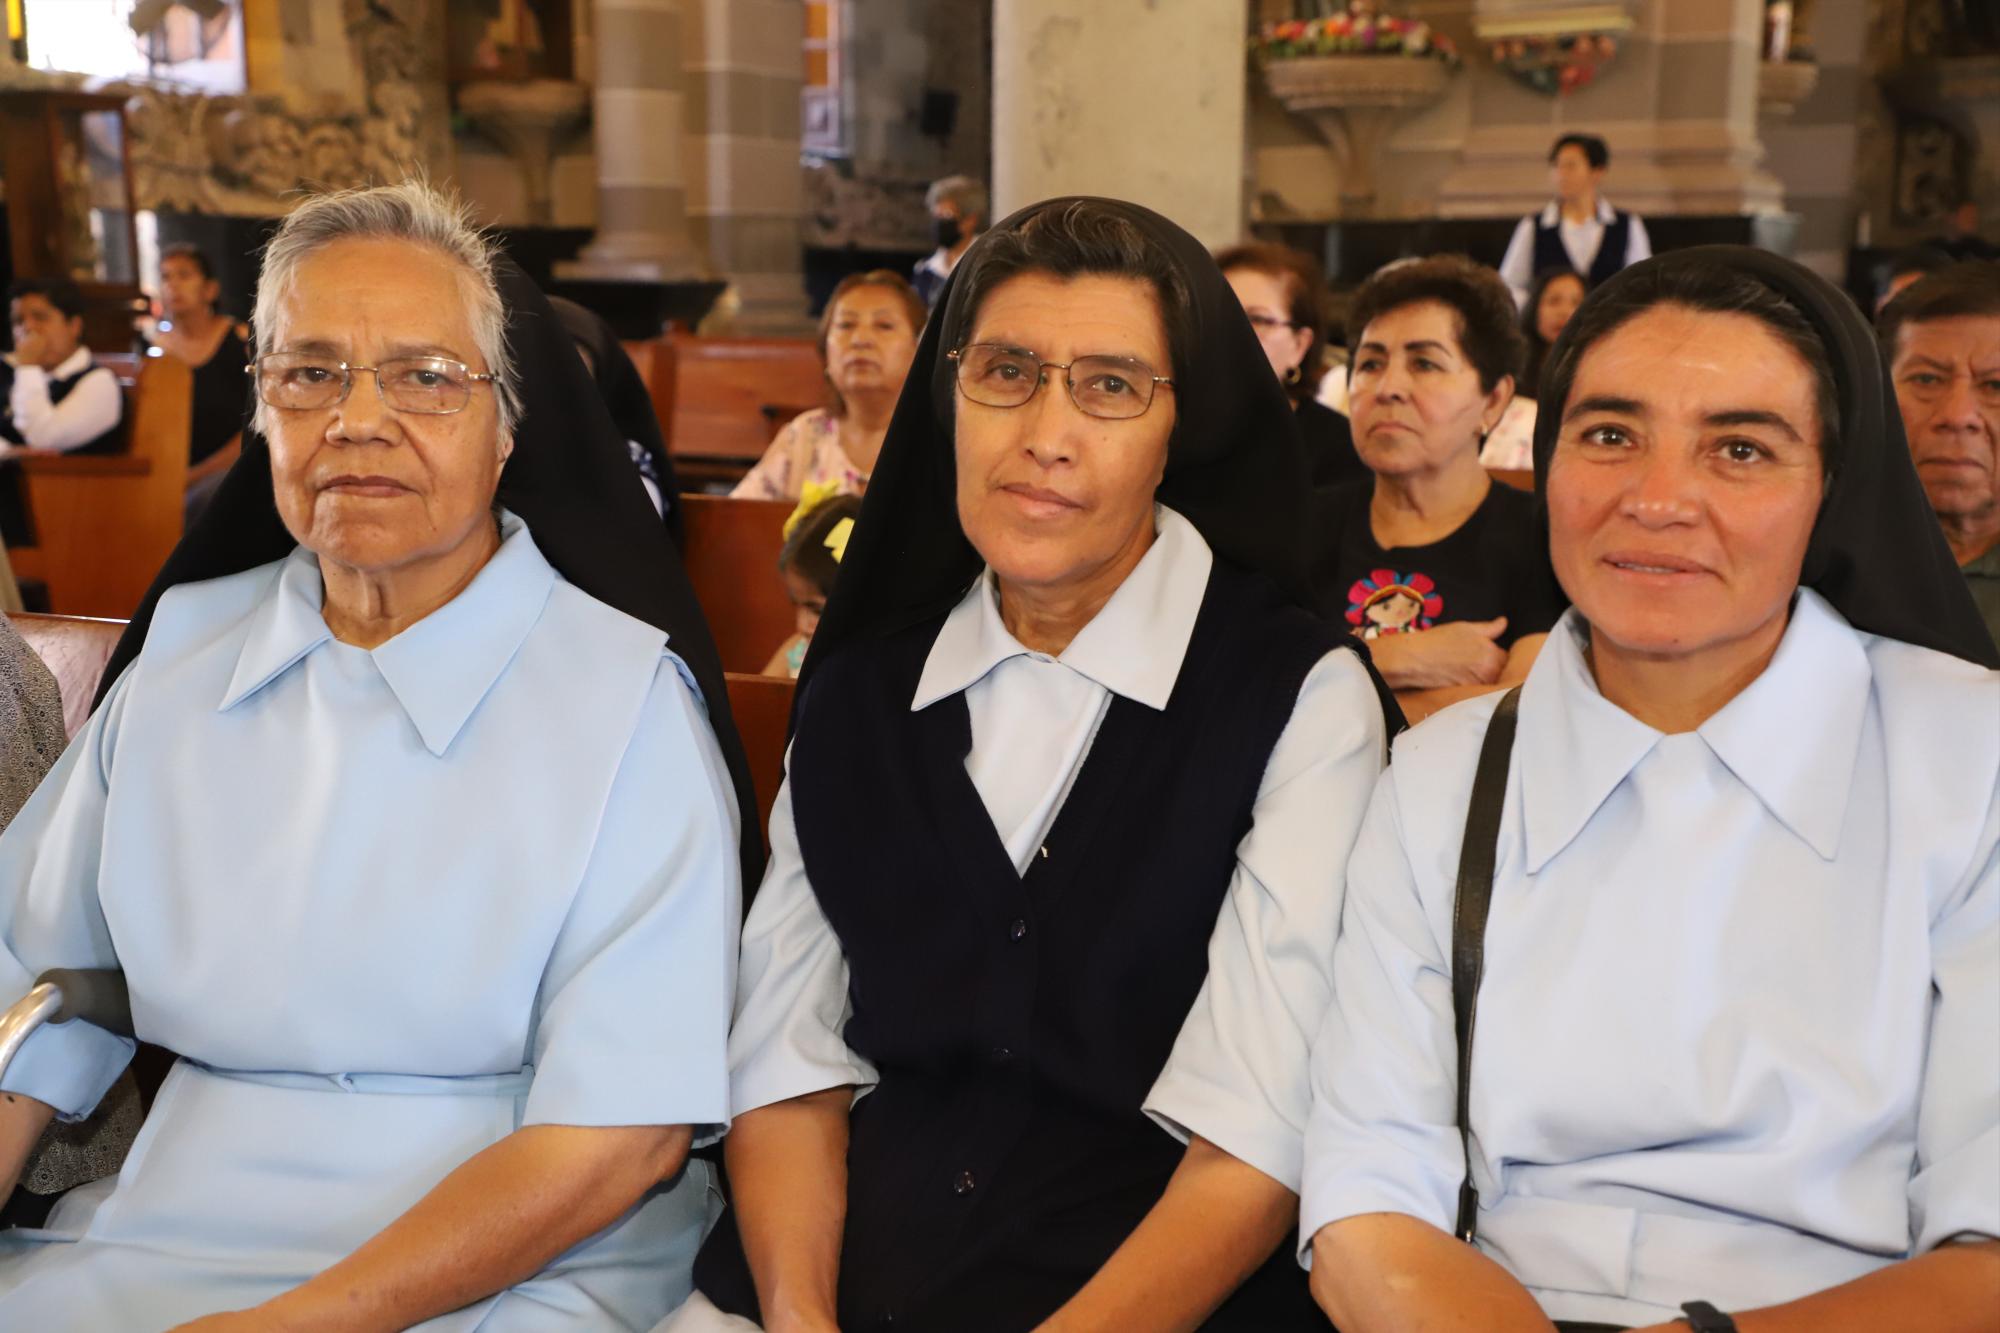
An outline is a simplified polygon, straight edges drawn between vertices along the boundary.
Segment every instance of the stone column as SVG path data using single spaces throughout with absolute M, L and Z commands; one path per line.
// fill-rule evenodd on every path
M 1647 214 L 1736 215 L 1776 212 L 1782 206 L 1782 186 L 1760 166 L 1764 152 L 1758 136 L 1758 81 L 1764 0 L 1486 0 L 1475 0 L 1474 21 L 1621 9 L 1634 20 L 1615 57 L 1593 84 L 1569 96 L 1548 96 L 1528 89 L 1493 67 L 1482 51 L 1470 52 L 1468 75 L 1474 80 L 1472 123 L 1460 164 L 1441 185 L 1438 207 L 1443 216 L 1516 216 L 1541 208 L 1550 196 L 1545 154 L 1556 135 L 1572 130 L 1602 134 L 1614 153 L 1605 193 L 1616 205 Z
M 803 170 L 800 163 L 805 17 L 803 0 L 686 0 L 688 96 L 684 151 L 690 166 L 688 205 L 692 236 L 715 275 L 728 279 L 735 292 L 735 310 L 721 312 L 721 322 L 742 333 L 794 333 L 806 330 L 803 270 Z
M 992 188 L 996 218 L 1043 197 L 1081 193 L 1125 198 L 1152 208 L 1178 222 L 1211 248 L 1240 238 L 1244 229 L 1246 67 L 1244 5 L 1202 0 L 994 0 Z
M 686 84 L 684 64 L 686 7 L 700 0 L 595 0 L 592 44 L 595 72 L 593 103 L 598 199 L 597 236 L 576 261 L 561 268 L 565 277 L 674 282 L 702 276 L 703 263 L 689 233 L 682 133 Z

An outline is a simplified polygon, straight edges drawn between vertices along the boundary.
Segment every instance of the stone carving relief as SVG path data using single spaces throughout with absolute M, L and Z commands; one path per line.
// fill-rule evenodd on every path
M 438 0 L 344 0 L 349 50 L 360 60 L 366 103 L 316 114 L 289 109 L 278 95 L 257 92 L 233 97 L 206 96 L 143 85 L 125 85 L 134 186 L 139 208 L 258 215 L 284 213 L 301 187 L 340 188 L 397 178 L 447 162 L 442 74 L 431 55 L 443 13 Z

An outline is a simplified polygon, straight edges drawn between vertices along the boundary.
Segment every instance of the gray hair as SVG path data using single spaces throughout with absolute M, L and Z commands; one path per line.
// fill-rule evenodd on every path
M 936 181 L 927 188 L 925 199 L 926 210 L 934 212 L 940 203 L 948 201 L 954 205 L 960 217 L 977 217 L 983 226 L 990 221 L 988 193 L 982 181 L 967 175 L 952 175 Z
M 337 241 L 349 239 L 391 239 L 426 247 L 457 263 L 463 271 L 461 286 L 477 349 L 491 374 L 501 434 L 510 437 L 522 413 L 518 371 L 506 341 L 506 310 L 498 289 L 496 264 L 500 251 L 490 236 L 472 223 L 462 202 L 420 180 L 407 180 L 398 184 L 345 190 L 309 198 L 286 217 L 264 250 L 253 321 L 256 355 L 271 353 L 281 305 L 289 295 L 302 261 Z M 268 407 L 258 398 L 252 423 L 265 432 Z

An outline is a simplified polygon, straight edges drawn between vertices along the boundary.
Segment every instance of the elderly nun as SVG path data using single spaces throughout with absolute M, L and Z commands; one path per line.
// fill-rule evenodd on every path
M 125 667 L 85 730 L 0 842 L 0 989 L 18 992 L 48 966 L 122 967 L 139 1037 L 180 1054 L 120 1175 L 63 1198 L 42 1230 L 0 1237 L 0 1328 L 42 1330 L 645 1330 L 680 1300 L 715 1197 L 710 1167 L 688 1151 L 727 1122 L 726 1039 L 740 901 L 739 765 L 709 645 L 664 531 L 547 302 L 426 186 L 411 184 L 308 199 L 266 249 L 257 316 L 257 438 L 161 578 L 164 591 L 128 636 Z M 10 1178 L 48 1118 L 86 1115 L 127 1062 L 131 1044 L 77 1021 L 36 1032 L 8 1074 L 0 1104 L 0 1174 Z
M 1638 1326 L 1718 1333 L 1993 1330 L 2000 1307 L 2000 677 L 1990 643 L 1925 502 L 1869 328 L 1842 292 L 1794 263 L 1744 248 L 1683 250 L 1624 271 L 1590 296 L 1553 350 L 1534 453 L 1553 566 L 1573 604 L 1519 690 L 1454 706 L 1401 738 L 1351 862 L 1331 1013 L 1317 1043 L 1302 1222 L 1316 1293 L 1344 1333 L 1470 1327 L 1501 1333 Z
M 1304 609 L 1305 462 L 1292 412 L 1232 292 L 1200 244 L 1161 217 L 1125 203 L 1068 199 L 1033 206 L 982 236 L 959 267 L 923 339 L 805 674 L 785 788 L 772 821 L 773 861 L 747 925 L 732 1050 L 731 1214 L 704 1250 L 683 1328 L 1004 1331 L 1072 1328 L 1323 1329 L 1288 1251 L 1301 1165 L 1309 1044 L 1324 1005 L 1346 853 L 1385 756 L 1385 694 L 1353 640 Z

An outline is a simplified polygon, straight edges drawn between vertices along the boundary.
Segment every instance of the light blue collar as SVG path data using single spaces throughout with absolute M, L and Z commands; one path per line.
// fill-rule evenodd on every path
M 1151 547 L 1103 607 L 1056 660 L 1109 691 L 1157 710 L 1164 710 L 1172 692 L 1204 598 L 1213 562 L 1211 550 L 1190 521 L 1161 504 L 1155 508 L 1157 535 Z M 931 649 L 911 705 L 912 712 L 970 688 L 1005 660 L 1034 655 L 1007 630 L 999 612 L 997 588 L 989 568 L 948 616 Z
M 1695 731 L 1715 755 L 1757 798 L 1773 816 L 1828 861 L 1838 853 L 1873 675 L 1860 637 L 1816 592 L 1801 588 L 1779 650 L 1761 675 Z M 1535 873 L 1574 840 L 1612 791 L 1649 755 L 1663 735 L 1602 697 L 1583 655 L 1585 624 L 1573 608 L 1550 636 L 1522 691 L 1520 753 L 1527 870 Z
M 519 518 L 502 512 L 500 547 L 464 590 L 451 601 L 368 653 L 432 754 L 442 757 L 473 712 L 505 671 L 542 612 L 557 577 Z M 232 678 L 217 711 L 227 711 L 268 685 L 333 638 L 322 616 L 324 588 L 316 556 L 299 547 L 283 563 L 270 591 L 252 614 Z

